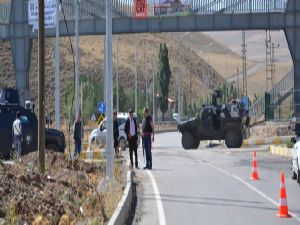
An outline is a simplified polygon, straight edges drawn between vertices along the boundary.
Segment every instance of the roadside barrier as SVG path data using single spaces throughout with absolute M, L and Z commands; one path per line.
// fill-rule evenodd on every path
M 271 154 L 287 157 L 292 157 L 292 149 L 290 148 L 285 147 L 281 146 L 278 146 L 270 145 L 269 150 Z
M 279 208 L 277 215 L 277 217 L 282 218 L 290 218 L 291 216 L 288 212 L 287 196 L 286 193 L 285 183 L 284 172 L 282 172 L 281 175 L 280 193 L 280 197 Z
M 250 179 L 254 180 L 258 180 L 260 179 L 258 173 L 257 164 L 256 151 L 254 151 L 253 154 L 252 170 L 252 174 L 250 178 Z
M 290 140 L 293 136 L 283 136 L 279 137 L 274 137 L 260 138 L 248 139 L 243 141 L 243 147 L 248 147 L 262 145 L 276 145 L 283 144 Z

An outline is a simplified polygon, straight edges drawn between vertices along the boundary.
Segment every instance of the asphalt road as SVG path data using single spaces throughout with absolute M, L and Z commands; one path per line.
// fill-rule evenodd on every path
M 253 149 L 236 149 L 230 150 L 223 146 L 215 146 L 209 149 L 204 142 L 200 145 L 199 149 L 186 151 L 181 146 L 181 135 L 176 132 L 156 135 L 153 152 L 153 168 L 151 172 L 141 169 L 136 171 L 137 197 L 137 204 L 133 224 L 152 225 L 177 225 L 188 224 L 227 225 L 254 225 L 300 224 L 300 188 L 290 177 L 290 159 L 274 156 L 262 149 L 257 149 L 258 169 L 261 180 L 257 181 L 250 180 Z M 278 210 L 280 183 L 280 172 L 285 171 L 288 206 L 294 218 L 288 219 L 280 219 L 275 216 Z M 140 169 L 144 165 L 141 148 L 139 150 Z

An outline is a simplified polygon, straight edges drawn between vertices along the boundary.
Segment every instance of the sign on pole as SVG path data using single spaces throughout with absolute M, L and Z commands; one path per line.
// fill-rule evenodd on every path
M 45 14 L 44 12 L 45 18 L 45 27 L 46 29 L 51 28 L 55 28 L 56 26 L 56 0 L 45 0 Z M 33 26 L 33 30 L 38 30 L 38 1 L 36 0 L 30 0 L 28 3 L 28 24 Z
M 98 107 L 97 108 L 99 113 L 104 114 L 106 113 L 106 103 L 103 101 L 102 101 L 98 103 Z
M 146 18 L 147 16 L 147 0 L 135 0 L 134 3 L 134 14 L 135 18 L 139 18 L 138 19 L 142 18 Z

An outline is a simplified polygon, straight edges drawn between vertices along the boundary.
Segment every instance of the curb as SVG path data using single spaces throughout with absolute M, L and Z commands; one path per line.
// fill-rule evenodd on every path
M 289 140 L 294 136 L 283 136 L 281 137 L 272 137 L 257 139 L 252 139 L 244 140 L 242 146 L 245 147 L 255 146 L 262 145 L 276 145 L 283 144 L 287 141 L 291 141 Z
M 104 159 L 104 158 L 106 154 L 106 152 L 104 151 L 82 151 L 80 154 L 80 158 L 84 160 L 99 160 Z M 74 154 L 74 152 L 67 152 L 65 153 L 66 157 L 70 157 L 70 154 L 72 158 Z
M 276 155 L 287 157 L 292 157 L 292 149 L 290 148 L 279 146 L 270 145 L 269 150 L 271 154 Z
M 109 221 L 108 225 L 124 225 L 127 219 L 130 214 L 131 207 L 133 196 L 132 185 L 133 177 L 133 173 L 132 171 L 128 171 L 127 174 L 127 183 L 125 188 L 124 193 L 115 210 L 110 220 Z

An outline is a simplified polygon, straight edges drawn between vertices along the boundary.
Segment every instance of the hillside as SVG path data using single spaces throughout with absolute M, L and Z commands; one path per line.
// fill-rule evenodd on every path
M 140 35 L 121 35 L 119 45 L 119 67 L 120 83 L 126 91 L 134 88 L 134 76 L 135 72 L 134 61 L 136 37 L 139 37 L 138 54 L 138 81 L 139 91 L 145 87 L 145 72 L 150 76 L 149 82 L 152 82 L 152 75 L 157 73 L 156 64 L 159 44 L 165 42 L 169 49 L 169 57 L 172 74 L 170 92 L 170 96 L 174 95 L 175 91 L 177 68 L 179 68 L 183 91 L 191 103 L 202 95 L 207 95 L 209 87 L 203 88 L 202 79 L 210 79 L 210 88 L 212 89 L 220 84 L 224 79 L 211 68 L 208 77 L 209 68 L 208 64 L 191 49 L 180 42 L 176 37 L 171 34 L 142 34 Z M 85 76 L 97 82 L 103 82 L 103 37 L 99 36 L 86 36 L 80 38 L 80 53 L 81 57 L 80 64 L 80 72 L 81 76 Z M 61 104 L 63 113 L 65 102 L 65 96 L 67 87 L 71 85 L 73 81 L 73 62 L 69 42 L 67 38 L 61 38 Z M 54 39 L 46 39 L 46 110 L 49 114 L 54 112 Z M 9 42 L 0 41 L 0 86 L 15 86 L 12 61 Z M 38 70 L 37 65 L 37 40 L 34 39 L 31 65 L 30 70 L 30 98 L 37 101 L 37 74 Z M 114 57 L 116 51 L 115 40 L 114 36 L 113 43 L 113 51 Z M 145 61 L 144 58 L 144 48 L 145 50 Z

